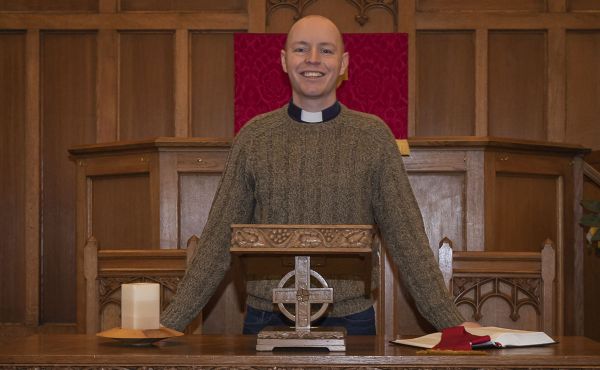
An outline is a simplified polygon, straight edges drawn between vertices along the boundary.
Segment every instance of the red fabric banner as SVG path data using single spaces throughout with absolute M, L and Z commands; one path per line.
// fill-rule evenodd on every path
M 348 79 L 341 84 L 337 91 L 338 100 L 352 109 L 377 115 L 387 123 L 397 139 L 407 138 L 408 92 L 408 34 L 398 33 L 385 34 L 344 34 L 344 41 L 350 56 Z M 291 90 L 287 76 L 282 70 L 280 62 L 280 53 L 285 41 L 285 34 L 258 34 L 236 33 L 234 37 L 235 81 L 235 133 L 250 119 L 259 114 L 273 110 L 287 104 L 291 98 Z

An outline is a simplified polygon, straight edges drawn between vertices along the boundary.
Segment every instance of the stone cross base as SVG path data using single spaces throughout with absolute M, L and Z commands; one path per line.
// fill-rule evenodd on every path
M 346 351 L 346 344 L 345 340 L 346 332 L 345 328 L 337 327 L 321 327 L 313 328 L 309 331 L 294 331 L 286 327 L 267 327 L 258 334 L 256 349 L 258 351 L 272 351 L 275 347 L 282 348 L 288 347 L 299 348 L 327 348 L 330 352 L 339 351 Z

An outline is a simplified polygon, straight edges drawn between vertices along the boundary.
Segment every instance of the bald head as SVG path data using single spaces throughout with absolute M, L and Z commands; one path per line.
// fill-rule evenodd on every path
M 315 112 L 320 111 L 334 104 L 337 100 L 336 95 L 337 79 L 343 75 L 348 65 L 349 55 L 344 50 L 343 40 L 340 32 L 333 22 L 323 16 L 308 16 L 299 20 L 293 25 L 288 34 L 285 47 L 281 52 L 281 62 L 283 70 L 288 74 L 292 89 L 292 102 L 306 111 Z
M 328 18 L 318 15 L 309 15 L 300 19 L 294 23 L 288 32 L 286 40 L 285 47 L 287 49 L 290 42 L 298 37 L 298 33 L 304 33 L 308 29 L 314 29 L 329 33 L 334 36 L 339 46 L 340 46 L 342 54 L 345 50 L 343 39 L 341 33 L 336 25 Z

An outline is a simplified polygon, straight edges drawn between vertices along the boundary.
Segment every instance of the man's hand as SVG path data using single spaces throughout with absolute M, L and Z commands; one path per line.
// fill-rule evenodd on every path
M 459 325 L 465 327 L 481 327 L 480 323 L 467 321 L 462 323 Z

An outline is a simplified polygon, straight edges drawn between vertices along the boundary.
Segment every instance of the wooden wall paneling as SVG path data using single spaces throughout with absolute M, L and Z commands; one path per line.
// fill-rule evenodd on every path
M 417 12 L 472 12 L 493 12 L 497 11 L 510 12 L 544 12 L 546 9 L 546 0 L 459 0 L 417 0 Z
M 600 317 L 597 310 L 600 304 L 600 288 L 598 284 L 600 280 L 600 250 L 596 248 L 584 247 L 579 244 L 575 244 L 577 248 L 581 248 L 583 256 L 583 263 L 584 279 L 583 283 L 584 297 L 583 305 L 584 313 L 584 328 L 583 335 L 600 342 Z M 600 186 L 586 177 L 583 184 L 583 199 L 596 199 L 600 200 Z M 583 229 L 580 237 L 583 238 Z
M 25 159 L 25 218 L 24 223 L 25 227 L 24 246 L 26 259 L 25 263 L 26 273 L 25 280 L 26 324 L 33 326 L 39 324 L 40 313 L 40 220 L 41 177 L 40 170 L 41 166 L 40 161 L 40 67 L 40 35 L 39 30 L 27 30 L 26 43 L 25 65 L 26 69 L 25 94 L 25 141 L 27 148 L 24 155 Z
M 217 1 L 211 0 L 171 0 L 167 1 L 161 0 L 120 0 L 120 11 L 129 11 L 172 12 L 212 11 L 238 11 L 245 10 L 247 1 L 255 1 L 253 0 L 221 0 Z
M 202 311 L 203 323 L 202 334 L 238 334 L 242 333 L 245 311 L 245 287 L 240 287 L 239 284 L 242 280 L 241 273 L 241 267 L 234 265 L 226 274 L 212 297 Z
M 41 141 L 43 163 L 42 176 L 42 283 L 41 289 L 42 311 L 42 322 L 68 323 L 76 321 L 75 295 L 76 281 L 75 202 L 76 176 L 75 167 L 69 159 L 67 149 L 76 144 L 95 142 L 96 122 L 96 34 L 85 32 L 46 32 L 42 34 L 41 57 L 42 134 Z
M 0 303 L 0 323 L 26 323 L 26 319 L 26 260 L 24 244 L 25 240 L 25 159 L 26 147 L 25 134 L 26 120 L 25 116 L 26 96 L 26 36 L 24 32 L 8 32 L 0 34 L 0 103 L 0 175 L 0 203 L 0 234 L 2 238 L 0 245 Z
M 465 213 L 465 244 L 462 250 L 483 251 L 485 248 L 485 185 L 484 153 L 481 151 L 470 150 L 465 155 L 466 174 L 465 175 L 466 206 Z
M 97 176 L 92 179 L 91 233 L 98 241 L 100 249 L 142 249 L 157 248 L 153 239 L 151 210 L 150 177 L 148 173 L 130 174 Z
M 474 132 L 476 136 L 488 136 L 488 29 L 477 29 L 475 33 L 475 105 L 474 120 L 475 127 Z
M 525 31 L 521 32 L 499 31 L 490 31 L 489 38 L 488 77 L 489 81 L 488 104 L 488 130 L 490 135 L 523 139 L 542 140 L 546 139 L 546 103 L 547 99 L 546 80 L 546 33 L 541 31 Z
M 422 212 L 432 251 L 436 254 L 442 237 L 449 237 L 453 242 L 456 250 L 483 250 L 484 242 L 483 237 L 484 221 L 483 206 L 484 195 L 483 191 L 484 181 L 483 175 L 484 165 L 483 153 L 481 149 L 457 150 L 442 150 L 419 147 L 419 141 L 412 141 L 413 147 L 410 156 L 404 158 L 405 166 Z M 450 214 L 451 210 L 458 211 L 458 214 Z M 431 190 L 438 185 L 440 190 Z M 439 195 L 446 194 L 445 198 Z
M 213 199 L 219 185 L 223 168 L 226 158 L 227 152 L 201 153 L 180 155 L 178 167 L 179 189 L 179 248 L 185 248 L 186 241 L 193 235 L 200 236 L 206 223 Z M 242 332 L 245 307 L 245 287 L 241 286 L 242 281 L 240 268 L 235 262 L 202 312 L 203 321 L 202 326 L 202 333 L 209 334 L 238 334 Z
M 415 0 L 400 0 L 398 3 L 398 32 L 408 33 L 408 44 L 409 49 L 408 56 L 408 128 L 407 137 L 415 136 L 416 128 L 416 73 L 414 73 L 417 64 L 416 51 L 416 33 L 414 17 L 415 9 Z
M 416 136 L 467 135 L 472 135 L 475 130 L 474 118 L 475 108 L 475 61 L 474 33 L 469 31 L 453 31 L 441 32 L 417 31 L 417 95 Z
M 96 126 L 97 130 L 96 137 L 96 142 L 109 142 L 116 141 L 118 137 L 118 45 L 118 35 L 116 30 L 112 29 L 98 29 L 98 49 L 97 54 L 98 58 L 97 73 L 97 121 Z M 118 0 L 98 0 L 98 13 L 113 14 L 117 12 L 118 4 Z
M 97 106 L 96 113 L 97 119 L 96 126 L 97 130 L 96 137 L 97 142 L 109 142 L 116 141 L 118 137 L 117 115 L 118 99 L 118 65 L 117 34 L 116 30 L 102 29 L 98 31 L 97 70 Z
M 119 35 L 119 129 L 119 140 L 138 139 L 157 136 L 173 136 L 174 130 L 174 49 L 174 32 L 143 32 L 121 31 Z
M 248 24 L 248 32 L 253 33 L 264 33 L 266 30 L 266 0 L 247 0 Z
M 562 251 L 562 222 L 565 218 L 563 211 L 564 199 L 570 199 L 563 190 L 565 178 L 572 177 L 570 161 L 565 158 L 496 151 L 486 152 L 486 170 L 491 171 L 486 178 L 486 209 L 491 209 L 493 213 L 486 217 L 486 250 L 493 251 L 516 250 L 525 251 L 538 251 L 540 245 L 547 237 L 556 242 L 558 254 Z
M 331 0 L 327 1 L 286 2 L 285 4 L 276 4 L 276 2 L 267 2 L 267 19 L 266 32 L 275 33 L 287 33 L 289 29 L 296 19 L 302 16 L 317 14 L 330 18 L 338 27 L 342 33 L 397 32 L 397 25 L 398 9 L 394 6 L 395 2 L 390 2 L 368 8 L 360 8 L 366 5 L 362 2 L 353 2 L 341 0 Z M 365 22 L 361 25 L 358 20 L 359 18 Z
M 232 137 L 234 122 L 234 84 L 233 33 L 191 33 L 191 135 L 196 137 L 201 136 L 211 136 Z
M 0 12 L 94 12 L 98 11 L 98 0 L 55 0 L 51 1 L 41 0 L 21 0 L 17 1 L 11 0 L 0 0 Z
M 574 219 L 573 205 L 575 192 L 574 169 L 569 158 L 562 158 L 551 156 L 537 156 L 525 154 L 498 152 L 486 152 L 486 224 L 486 250 L 495 251 L 515 250 L 526 251 L 535 251 L 547 236 L 555 242 L 557 257 L 556 275 L 558 284 L 557 331 L 569 335 L 576 335 L 578 303 L 579 304 L 578 288 L 574 286 L 579 272 L 575 270 L 574 231 L 572 224 Z
M 89 212 L 92 208 L 92 179 L 87 177 L 83 169 L 86 164 L 84 160 L 73 158 L 76 168 L 76 228 L 75 232 L 76 236 L 76 305 L 77 309 L 76 314 L 76 331 L 84 334 L 87 323 L 87 307 L 86 303 L 87 295 L 87 283 L 86 278 L 97 274 L 85 271 L 86 263 L 89 265 L 89 261 L 85 262 L 84 249 L 90 242 L 96 250 L 98 247 L 97 239 L 92 236 L 92 223 L 89 216 Z M 82 217 L 79 215 L 87 215 Z
M 547 238 L 557 241 L 558 229 L 557 219 L 558 215 L 558 178 L 554 176 L 541 176 L 525 174 L 497 173 L 495 181 L 496 197 L 495 211 L 496 215 L 495 224 L 494 245 L 485 246 L 488 250 L 519 251 L 534 251 L 538 249 L 541 242 Z
M 549 141 L 560 142 L 564 142 L 565 130 L 566 105 L 565 102 L 566 81 L 565 58 L 565 40 L 566 42 L 565 30 L 561 28 L 552 28 L 548 30 L 548 81 L 547 134 L 546 139 Z
M 454 242 L 456 250 L 466 250 L 466 229 L 465 220 L 466 216 L 465 181 L 466 174 L 462 172 L 414 172 L 409 175 L 410 182 L 422 214 L 431 249 L 437 260 L 438 244 L 446 236 Z
M 100 13 L 116 13 L 118 9 L 118 1 L 120 0 L 98 0 L 98 9 Z
M 207 11 L 205 12 L 187 12 L 183 13 L 169 12 L 156 13 L 142 12 L 131 12 L 121 13 L 117 16 L 96 13 L 46 14 L 40 12 L 26 13 L 3 13 L 0 19 L 0 29 L 33 29 L 60 30 L 71 29 L 86 30 L 109 29 L 146 31 L 151 30 L 168 30 L 183 29 L 206 30 L 245 30 L 248 26 L 248 15 L 244 12 L 217 12 Z
M 564 13 L 567 9 L 567 1 L 569 0 L 546 0 L 547 2 L 547 7 L 548 12 L 560 13 Z
M 457 250 L 466 250 L 467 220 L 466 210 L 469 203 L 468 199 L 471 195 L 467 192 L 470 188 L 464 151 L 456 150 L 430 150 L 418 148 L 414 145 L 410 156 L 404 158 L 405 166 L 412 186 L 423 216 L 425 227 L 433 254 L 437 259 L 438 245 L 444 235 L 454 239 Z M 384 291 L 386 309 L 385 326 L 394 330 L 386 329 L 386 333 L 419 335 L 435 330 L 419 313 L 413 300 L 403 285 L 402 281 L 389 258 L 385 256 L 383 272 L 384 278 L 382 284 Z
M 574 320 L 567 322 L 568 332 L 578 335 L 584 335 L 585 329 L 585 302 L 584 298 L 585 294 L 585 260 L 583 248 L 583 234 L 580 232 L 581 228 L 579 221 L 582 215 L 582 209 L 580 202 L 584 195 L 584 162 L 582 156 L 578 156 L 572 160 L 571 165 L 572 171 L 572 175 L 567 178 L 565 182 L 565 193 L 568 195 L 564 198 L 573 202 L 564 204 L 566 220 L 570 220 L 570 222 L 565 224 L 563 232 L 565 236 L 565 246 L 567 246 L 567 255 L 572 254 L 572 268 L 566 267 L 565 274 L 571 274 L 573 281 L 568 287 L 573 287 L 573 302 L 572 306 Z M 588 290 L 586 294 L 592 294 L 592 290 Z
M 187 240 L 193 235 L 200 236 L 206 223 L 213 199 L 220 181 L 221 174 L 217 173 L 180 173 L 179 180 L 180 193 L 178 211 L 179 209 L 179 248 L 185 248 Z
M 596 150 L 586 154 L 584 157 L 585 162 L 595 169 L 596 171 L 600 171 L 600 150 Z
M 178 209 L 178 195 L 179 191 L 177 167 L 177 153 L 171 152 L 166 152 L 154 157 L 155 168 L 151 171 L 152 185 L 156 188 L 151 188 L 151 196 L 156 204 L 151 210 L 153 220 L 158 220 L 158 227 L 156 231 L 155 240 L 159 240 L 159 245 L 161 249 L 177 249 L 179 245 L 187 242 L 187 239 L 179 242 L 178 237 L 179 214 Z
M 600 12 L 600 2 L 593 0 L 567 0 L 567 10 L 570 12 Z
M 593 31 L 568 31 L 566 37 L 566 126 L 565 141 L 580 143 L 595 150 L 600 149 L 600 126 L 597 121 L 600 116 L 600 105 L 597 100 L 600 95 L 600 30 Z
M 564 13 L 512 12 L 474 12 L 466 11 L 464 12 L 420 12 L 415 15 L 417 29 L 439 30 L 460 29 L 475 29 L 486 28 L 500 30 L 521 30 L 526 31 L 546 29 L 554 27 L 558 25 L 567 29 L 597 29 L 600 18 L 600 13 L 596 12 L 579 12 L 577 15 Z
M 269 33 L 287 33 L 291 26 L 295 22 L 294 17 L 299 17 L 295 10 L 291 7 L 284 7 L 277 9 L 273 9 L 268 6 L 266 14 L 266 22 L 265 31 Z
M 174 94 L 175 108 L 174 106 L 175 121 L 174 136 L 183 137 L 190 136 L 190 122 L 189 118 L 190 108 L 189 81 L 190 76 L 189 63 L 190 56 L 189 51 L 190 47 L 188 30 L 184 29 L 177 29 L 175 35 L 175 89 Z

